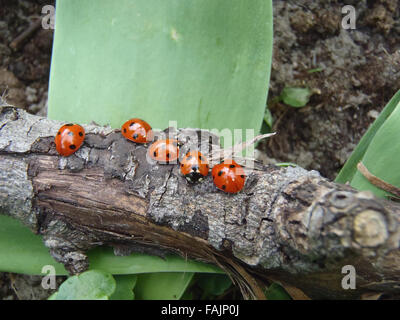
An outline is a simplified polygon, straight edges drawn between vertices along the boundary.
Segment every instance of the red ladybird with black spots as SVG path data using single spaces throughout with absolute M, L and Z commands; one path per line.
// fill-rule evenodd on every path
M 237 163 L 231 159 L 227 159 L 221 163 L 214 166 L 212 172 L 213 181 L 216 187 L 221 190 L 228 193 L 236 193 L 243 189 L 245 182 L 246 177 L 243 168 Z
M 127 121 L 122 125 L 121 130 L 123 136 L 127 139 L 136 143 L 143 143 L 141 144 L 147 143 L 153 141 L 154 135 L 151 126 L 145 121 L 138 118 L 134 118 Z
M 84 140 L 85 136 L 85 131 L 81 125 L 69 123 L 64 125 L 59 129 L 55 138 L 56 149 L 60 155 L 65 156 L 69 156 L 78 150 L 81 146 Z
M 174 139 L 165 139 L 163 140 L 159 140 L 155 142 L 149 147 L 148 152 L 148 156 L 152 159 L 158 162 L 167 164 L 177 160 L 179 156 L 179 141 Z
M 209 171 L 209 165 L 208 161 L 205 156 L 204 156 L 198 151 L 189 151 L 182 160 L 180 164 L 180 168 L 181 172 L 185 177 L 189 183 L 195 183 L 203 180 L 203 178 L 207 176 Z

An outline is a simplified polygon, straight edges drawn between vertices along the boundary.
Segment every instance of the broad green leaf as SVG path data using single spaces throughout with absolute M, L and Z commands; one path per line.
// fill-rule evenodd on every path
M 134 289 L 135 296 L 137 300 L 177 300 L 181 298 L 187 287 L 190 283 L 194 273 L 188 272 L 184 273 L 157 273 L 143 274 L 139 275 L 136 285 Z
M 115 1 L 103 0 L 58 0 L 49 90 L 48 118 L 85 123 L 95 121 L 100 124 L 108 124 L 116 128 L 131 117 L 143 118 L 155 128 L 163 129 L 169 126 L 169 120 L 176 120 L 178 127 L 229 129 L 254 129 L 256 134 L 260 130 L 265 108 L 272 52 L 272 0 L 266 0 L 121 0 Z
M 350 157 L 345 164 L 337 176 L 335 181 L 340 183 L 344 183 L 352 181 L 355 174 L 356 174 L 357 170 L 356 165 L 362 160 L 374 138 L 377 133 L 384 124 L 386 127 L 386 121 L 391 115 L 396 108 L 396 107 L 400 102 L 400 89 L 393 97 L 385 107 L 377 119 L 373 123 L 364 135 Z M 380 156 L 379 154 L 375 155 L 387 158 L 391 155 L 393 156 L 392 151 L 386 150 Z M 374 170 L 365 163 L 364 163 L 371 172 L 376 175 L 380 173 Z M 387 128 L 389 129 L 385 129 L 386 133 L 384 134 L 391 134 L 393 129 Z M 394 144 L 395 140 L 395 136 L 388 138 L 391 139 L 391 144 Z M 390 150 L 393 147 L 388 146 Z M 394 155 L 396 158 L 399 155 Z M 398 123 L 397 126 L 400 126 Z M 393 124 L 389 125 L 392 126 Z
M 112 275 L 109 273 L 97 270 L 90 270 L 77 275 L 70 277 L 60 285 L 59 289 L 55 297 L 55 300 L 108 300 L 115 290 L 116 288 L 116 283 Z
M 63 266 L 55 261 L 50 255 L 47 248 L 44 245 L 40 236 L 36 235 L 19 221 L 8 216 L 0 215 L 0 271 L 9 272 L 41 275 L 42 268 L 46 265 L 51 265 L 55 267 L 56 274 L 61 275 L 65 275 L 67 273 Z
M 137 275 L 115 275 L 114 278 L 116 282 L 116 289 L 109 299 L 114 300 L 133 300 L 134 298 L 133 288 L 135 287 L 137 280 Z
M 27 227 L 22 225 L 19 221 L 4 215 L 0 215 L 0 271 L 39 275 L 46 275 L 41 273 L 43 266 L 48 265 L 54 266 L 57 275 L 66 275 L 68 274 L 64 267 L 53 259 L 44 245 L 41 237 L 32 233 Z M 154 272 L 192 272 L 215 273 L 224 273 L 221 269 L 213 265 L 191 260 L 184 259 L 178 256 L 173 255 L 169 255 L 164 259 L 159 257 L 136 253 L 126 256 L 115 256 L 111 248 L 98 247 L 88 252 L 89 261 L 91 269 L 97 269 L 114 274 L 128 274 Z
M 282 91 L 281 96 L 280 96 L 284 103 L 290 106 L 295 107 L 304 107 L 309 101 L 309 99 L 312 93 L 310 89 L 308 88 L 289 87 L 285 87 Z
M 49 296 L 47 300 L 57 300 L 57 298 L 58 292 L 54 292 L 53 294 Z
M 265 292 L 266 298 L 269 300 L 291 300 L 291 298 L 290 296 L 282 286 L 277 283 L 272 283 Z
M 158 272 L 185 272 L 224 273 L 221 269 L 213 265 L 191 260 L 187 260 L 175 255 L 168 255 L 164 258 L 137 253 L 133 253 L 128 256 L 115 256 L 111 248 L 95 248 L 89 252 L 89 260 L 91 268 L 100 269 L 105 270 L 113 274 L 134 274 Z
M 232 281 L 227 275 L 213 274 L 209 275 L 205 274 L 197 274 L 197 282 L 199 286 L 203 289 L 203 297 L 208 298 L 213 298 L 209 296 L 218 296 L 222 294 L 232 285 Z
M 400 188 L 400 164 L 399 160 L 400 150 L 400 101 L 397 106 L 376 133 L 370 143 L 361 160 L 362 162 L 372 174 L 389 183 Z M 391 195 L 391 194 L 373 185 L 358 171 L 354 175 L 350 183 L 351 186 L 359 190 L 369 190 L 379 197 L 383 197 Z

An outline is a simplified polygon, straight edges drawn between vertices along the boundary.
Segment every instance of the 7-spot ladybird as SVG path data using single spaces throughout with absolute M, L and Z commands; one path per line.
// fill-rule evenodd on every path
M 59 129 L 55 138 L 56 149 L 60 155 L 65 156 L 69 156 L 78 150 L 82 144 L 84 140 L 85 135 L 85 131 L 81 125 L 75 124 L 65 124 Z
M 195 183 L 202 180 L 206 176 L 208 175 L 209 170 L 209 166 L 208 161 L 205 156 L 204 156 L 198 151 L 189 151 L 184 157 L 181 162 L 180 167 L 181 172 L 185 177 L 189 183 Z
M 155 142 L 149 147 L 148 152 L 149 157 L 152 159 L 162 163 L 169 163 L 178 159 L 179 155 L 179 144 L 178 140 L 172 139 L 167 139 L 163 140 L 159 140 Z
M 147 143 L 153 141 L 154 135 L 151 127 L 146 121 L 136 118 L 134 118 L 127 121 L 122 125 L 121 130 L 123 136 L 127 139 L 137 143 Z
M 245 182 L 246 177 L 243 168 L 233 160 L 228 159 L 213 167 L 212 172 L 213 181 L 216 187 L 221 190 L 225 192 L 232 193 L 236 193 L 243 189 Z

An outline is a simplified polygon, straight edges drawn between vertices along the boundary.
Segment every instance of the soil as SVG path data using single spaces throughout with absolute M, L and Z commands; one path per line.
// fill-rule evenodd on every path
M 318 170 L 323 176 L 333 179 L 348 158 L 362 136 L 386 104 L 400 87 L 400 3 L 396 0 L 362 1 L 312 1 L 274 1 L 274 49 L 269 96 L 269 106 L 275 122 L 272 130 L 279 133 L 268 141 L 260 144 L 259 148 L 278 161 L 287 161 L 296 163 L 304 168 Z M 285 87 L 309 87 L 314 93 L 306 107 L 300 108 L 293 108 L 280 103 L 272 103 Z M 353 5 L 356 11 L 356 29 L 343 30 L 341 8 L 347 4 Z
M 39 20 L 42 14 L 41 12 L 43 5 L 48 4 L 54 5 L 54 1 L 28 1 L 0 0 L 0 95 L 9 103 L 23 108 L 32 113 L 45 116 L 47 108 L 46 106 L 51 54 L 53 35 L 53 29 L 48 29 L 38 28 L 36 32 L 26 39 L 26 41 L 21 43 L 19 48 L 15 50 L 10 47 L 11 43 L 33 23 Z
M 274 48 L 268 105 L 274 119 L 273 130 L 279 132 L 276 136 L 258 145 L 258 157 L 268 162 L 293 162 L 305 168 L 317 170 L 330 179 L 334 178 L 368 127 L 375 119 L 385 105 L 400 87 L 400 6 L 397 0 L 378 0 L 342 1 L 338 0 L 296 1 L 274 0 Z M 0 96 L 9 103 L 25 109 L 34 114 L 45 116 L 47 108 L 47 97 L 53 30 L 39 28 L 14 50 L 10 46 L 16 38 L 41 17 L 41 8 L 48 3 L 53 5 L 55 1 L 45 0 L 28 1 L 0 0 Z M 41 277 L 0 273 L 0 299 L 45 299 L 52 293 L 41 288 Z M 274 102 L 284 87 L 309 87 L 314 93 L 306 107 L 295 108 Z M 353 5 L 357 11 L 356 30 L 344 30 L 340 24 L 344 15 L 340 12 L 344 5 Z
M 0 273 L 0 300 L 42 300 L 46 299 L 58 289 L 45 289 L 41 285 L 42 281 L 42 277 L 38 276 L 26 275 L 10 273 Z M 56 288 L 67 278 L 61 276 L 56 278 Z

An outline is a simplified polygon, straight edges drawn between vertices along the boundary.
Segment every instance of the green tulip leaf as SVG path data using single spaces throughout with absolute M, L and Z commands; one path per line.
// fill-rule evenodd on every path
M 182 296 L 190 283 L 193 277 L 194 273 L 188 272 L 186 273 L 158 273 L 142 274 L 138 276 L 137 283 L 134 290 L 135 296 L 137 300 L 179 300 Z
M 42 275 L 42 270 L 44 266 L 49 265 L 53 266 L 57 275 L 66 275 L 67 273 L 63 265 L 56 262 L 50 255 L 47 248 L 44 245 L 40 236 L 36 235 L 19 221 L 8 216 L 2 215 L 0 213 L 0 271 L 7 272 Z
M 400 150 L 400 146 L 397 142 L 400 138 L 400 91 L 398 91 L 385 107 L 379 116 L 364 135 L 350 157 L 342 168 L 335 181 L 341 183 L 350 182 L 350 185 L 359 190 L 372 190 L 377 196 L 382 197 L 389 195 L 388 193 L 371 184 L 357 169 L 357 164 L 361 161 L 372 174 L 385 181 L 400 188 L 400 165 L 397 159 Z
M 48 118 L 74 122 L 108 124 L 117 129 L 129 118 L 136 117 L 146 120 L 154 128 L 163 129 L 170 126 L 170 121 L 176 121 L 175 126 L 210 129 L 254 129 L 257 135 L 260 129 L 264 113 L 268 88 L 272 51 L 272 0 L 186 0 L 121 0 L 117 1 L 101 0 L 57 0 L 56 20 L 49 90 Z
M 64 267 L 53 259 L 44 245 L 41 236 L 36 235 L 19 221 L 4 215 L 0 215 L 0 271 L 7 272 L 12 272 L 36 275 L 47 275 L 42 272 L 42 268 L 47 265 L 52 265 L 55 269 L 56 275 L 66 275 L 68 274 Z M 112 248 L 106 247 L 98 247 L 88 251 L 89 262 L 90 268 L 101 270 L 114 274 L 135 274 L 153 272 L 191 272 L 214 273 L 223 273 L 222 270 L 214 265 L 192 260 L 184 259 L 176 255 L 168 255 L 164 258 L 138 253 L 133 253 L 127 256 L 115 256 Z
M 133 300 L 134 298 L 133 288 L 135 287 L 137 280 L 138 276 L 133 274 L 131 275 L 115 275 L 114 278 L 116 282 L 116 289 L 112 295 L 111 294 L 110 300 Z
M 167 255 L 164 257 L 153 256 L 140 253 L 133 253 L 127 256 L 115 256 L 111 248 L 99 247 L 89 251 L 88 255 L 91 268 L 104 270 L 114 274 L 139 274 L 144 273 L 173 272 L 186 272 L 223 273 L 222 270 L 214 265 L 192 260 L 184 259 L 176 255 Z

